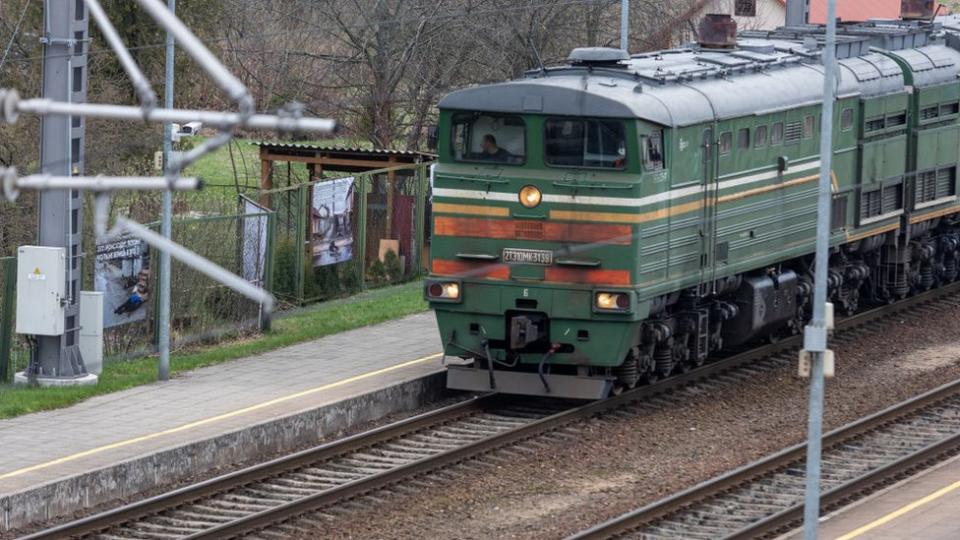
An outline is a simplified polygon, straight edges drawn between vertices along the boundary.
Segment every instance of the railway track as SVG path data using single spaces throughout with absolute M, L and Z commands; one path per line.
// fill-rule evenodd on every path
M 568 540 L 635 538 L 649 540 L 664 538 L 708 539 L 744 539 L 762 537 L 786 531 L 802 522 L 805 480 L 805 445 L 798 445 L 632 512 L 620 516 L 574 536 Z M 836 508 L 907 474 L 960 452 L 960 379 L 831 432 L 824 437 L 822 496 L 821 503 L 824 509 Z
M 577 421 L 612 411 L 630 413 L 628 404 L 656 408 L 682 397 L 690 385 L 736 385 L 755 375 L 758 371 L 795 361 L 795 352 L 803 340 L 798 336 L 723 358 L 698 369 L 597 402 L 576 405 L 558 400 L 509 399 L 495 395 L 483 396 L 337 441 L 29 535 L 30 539 L 76 537 L 119 539 L 223 538 L 241 536 L 271 538 L 303 533 L 302 526 L 289 524 L 296 517 L 308 527 L 322 525 L 324 518 L 349 510 L 350 501 L 365 498 L 377 501 L 378 494 L 418 487 L 425 475 L 442 475 L 441 470 L 501 449 L 528 444 L 533 437 L 569 437 Z M 938 302 L 957 303 L 950 297 L 960 292 L 959 283 L 907 299 L 901 303 L 872 310 L 839 321 L 837 329 L 851 336 L 897 312 L 909 311 L 922 318 L 925 311 L 935 310 Z

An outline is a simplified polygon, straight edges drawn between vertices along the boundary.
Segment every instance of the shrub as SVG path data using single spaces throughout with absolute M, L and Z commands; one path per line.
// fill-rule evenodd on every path
M 384 263 L 378 259 L 371 264 L 368 272 L 370 280 L 375 286 L 381 286 L 385 284 L 387 279 L 386 270 Z
M 275 293 L 280 296 L 295 297 L 297 293 L 297 247 L 295 243 L 288 238 L 278 240 L 275 250 L 275 264 L 273 274 L 273 285 Z
M 398 283 L 403 280 L 404 274 L 403 268 L 399 256 L 392 250 L 388 250 L 384 257 L 384 266 L 385 276 L 390 283 Z

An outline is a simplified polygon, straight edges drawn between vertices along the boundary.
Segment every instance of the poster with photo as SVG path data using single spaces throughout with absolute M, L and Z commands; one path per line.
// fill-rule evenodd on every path
M 150 271 L 149 248 L 143 241 L 126 234 L 96 245 L 95 274 L 95 290 L 104 293 L 104 329 L 145 319 L 150 291 Z
M 313 185 L 313 195 L 311 213 L 311 252 L 314 267 L 342 263 L 352 259 L 353 236 L 352 229 L 352 216 L 354 197 L 354 178 L 348 177 L 321 182 Z
M 242 277 L 249 282 L 258 286 L 263 286 L 265 278 L 268 224 L 268 214 L 270 210 L 254 201 L 242 195 L 240 197 L 244 214 L 242 229 Z

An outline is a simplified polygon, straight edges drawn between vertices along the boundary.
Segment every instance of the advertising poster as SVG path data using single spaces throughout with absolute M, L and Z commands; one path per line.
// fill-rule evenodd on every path
M 241 195 L 241 201 L 245 215 L 242 228 L 242 277 L 250 283 L 262 287 L 264 283 L 267 245 L 268 223 L 268 209 Z
M 311 218 L 311 250 L 314 267 L 336 264 L 351 260 L 353 243 L 352 228 L 352 215 L 354 195 L 354 178 L 348 177 L 318 183 L 313 186 L 313 194 Z
M 95 274 L 95 290 L 104 293 L 104 329 L 145 319 L 150 291 L 150 271 L 149 248 L 143 241 L 125 234 L 96 245 Z

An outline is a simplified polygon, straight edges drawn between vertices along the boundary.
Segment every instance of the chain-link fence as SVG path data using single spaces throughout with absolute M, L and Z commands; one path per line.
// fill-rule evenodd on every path
M 276 218 L 275 245 L 274 292 L 282 300 L 297 305 L 350 294 L 366 287 L 406 281 L 421 274 L 424 260 L 425 218 L 428 201 L 428 164 L 403 166 L 344 177 L 333 177 L 262 192 L 259 201 L 274 210 Z
M 108 245 L 97 246 L 98 256 L 109 260 L 95 262 L 100 266 L 94 273 L 101 282 L 96 289 L 105 291 L 105 316 L 104 351 L 107 357 L 130 357 L 154 352 L 157 334 L 157 303 L 159 254 L 143 248 L 136 254 L 140 260 L 111 260 L 108 254 L 117 250 L 129 251 L 129 246 L 121 244 L 118 249 Z M 235 336 L 258 332 L 267 321 L 260 305 L 247 299 L 233 290 L 173 259 L 171 273 L 171 344 L 175 348 L 193 344 L 213 342 L 227 335 Z M 174 241 L 253 283 L 270 289 L 273 260 L 272 232 L 274 220 L 273 212 L 249 212 L 242 214 L 174 219 L 172 236 Z M 129 308 L 129 301 L 136 294 L 141 304 Z M 119 285 L 105 283 L 106 279 L 117 279 Z M 160 225 L 152 222 L 151 227 L 157 229 Z
M 23 339 L 15 334 L 16 300 L 16 269 L 17 259 L 13 257 L 0 258 L 0 384 L 10 382 L 15 372 L 22 370 L 26 367 L 29 361 L 29 349 Z
M 327 178 L 269 191 L 214 188 L 197 193 L 175 195 L 172 240 L 275 294 L 283 305 L 298 305 L 348 295 L 364 288 L 402 282 L 420 276 L 425 262 L 425 221 L 428 210 L 428 165 L 409 165 L 347 177 Z M 157 292 L 159 256 L 134 238 L 121 238 L 97 243 L 93 233 L 93 202 L 88 196 L 85 216 L 85 254 L 82 260 L 83 290 L 104 290 L 104 355 L 110 359 L 142 356 L 156 351 Z M 219 340 L 226 335 L 242 335 L 260 331 L 268 322 L 258 305 L 203 275 L 173 260 L 171 279 L 171 338 L 173 348 Z M 0 374 L 8 377 L 27 366 L 30 351 L 26 340 L 14 334 L 16 258 L 0 259 L 0 364 L 13 366 Z M 114 198 L 110 219 L 122 215 L 159 229 L 160 193 L 132 193 Z

